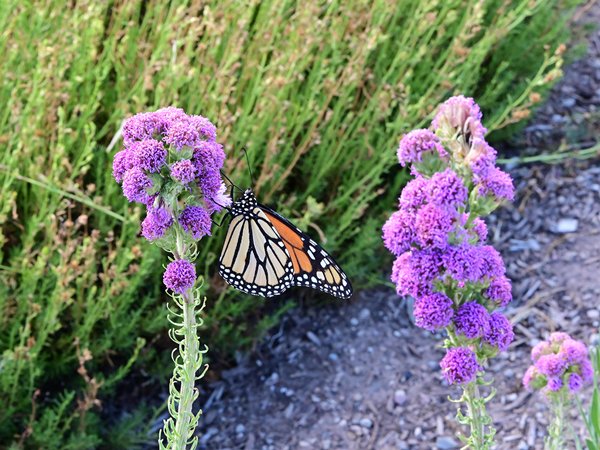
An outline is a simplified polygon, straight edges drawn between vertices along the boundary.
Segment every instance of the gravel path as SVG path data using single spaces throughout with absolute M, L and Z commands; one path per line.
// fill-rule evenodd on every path
M 201 449 L 346 449 L 458 449 L 455 405 L 447 400 L 448 395 L 457 396 L 457 391 L 443 385 L 438 363 L 444 353 L 439 347 L 442 338 L 412 326 L 409 304 L 388 288 L 360 293 L 350 305 L 308 309 L 297 308 L 286 315 L 279 329 L 274 331 L 253 354 L 247 356 L 236 368 L 223 372 L 221 380 L 212 384 L 203 409 Z M 490 405 L 490 413 L 496 422 L 498 449 L 541 449 L 546 425 L 546 405 L 536 396 L 522 391 L 520 379 L 529 362 L 529 348 L 553 330 L 563 330 L 584 341 L 599 343 L 600 249 L 600 159 L 549 166 L 509 167 L 519 191 L 515 203 L 496 213 L 488 222 L 493 244 L 502 252 L 512 281 L 515 300 L 508 310 L 518 336 L 508 352 L 493 361 L 489 374 L 494 376 L 498 393 Z M 568 68 L 564 79 L 555 87 L 550 98 L 524 132 L 525 144 L 533 148 L 555 148 L 560 141 L 591 147 L 600 129 L 600 31 L 591 35 L 588 55 Z M 600 20 L 600 4 L 583 9 L 587 21 Z
M 205 433 L 201 440 L 206 449 L 446 449 L 457 448 L 454 404 L 447 401 L 447 396 L 458 392 L 443 385 L 438 364 L 444 352 L 438 347 L 442 338 L 414 327 L 409 317 L 407 302 L 398 298 L 391 289 L 361 293 L 356 301 L 344 307 L 292 311 L 273 335 L 256 352 L 234 369 L 223 373 L 222 381 L 216 383 L 203 422 Z M 489 373 L 495 377 L 498 394 L 489 407 L 498 430 L 499 449 L 541 449 L 546 425 L 546 406 L 539 398 L 522 391 L 520 379 L 527 366 L 530 347 L 550 331 L 562 330 L 588 342 L 598 342 L 600 284 L 596 281 L 600 268 L 600 167 L 547 166 L 516 169 L 520 197 L 513 208 L 502 211 L 490 221 L 490 230 L 506 261 L 509 275 L 514 281 L 515 300 L 508 312 L 514 323 L 517 337 L 510 350 L 495 361 Z

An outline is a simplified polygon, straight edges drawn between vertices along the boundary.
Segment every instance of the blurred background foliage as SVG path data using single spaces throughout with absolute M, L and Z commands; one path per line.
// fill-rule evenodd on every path
M 154 386 L 164 387 L 171 368 L 161 276 L 165 255 L 139 237 L 140 208 L 127 204 L 111 176 L 111 159 L 121 144 L 116 136 L 123 120 L 134 113 L 173 104 L 215 121 L 228 154 L 227 173 L 242 187 L 252 183 L 240 149 L 248 149 L 256 180 L 254 188 L 263 203 L 272 204 L 333 251 L 359 289 L 384 280 L 380 227 L 407 177 L 395 166 L 395 148 L 402 132 L 427 123 L 436 104 L 453 94 L 474 95 L 482 106 L 492 139 L 506 137 L 523 121 L 560 73 L 562 45 L 568 37 L 570 15 L 577 1 L 548 0 L 340 1 L 106 1 L 6 1 L 0 2 L 0 195 L 0 447 L 57 449 L 136 448 L 150 438 L 141 434 L 161 399 Z M 214 271 L 224 230 L 216 229 L 215 236 L 202 243 L 201 268 L 207 279 L 207 324 L 201 335 L 211 346 L 211 357 L 222 365 L 236 350 L 248 348 L 296 298 L 267 302 L 227 290 Z

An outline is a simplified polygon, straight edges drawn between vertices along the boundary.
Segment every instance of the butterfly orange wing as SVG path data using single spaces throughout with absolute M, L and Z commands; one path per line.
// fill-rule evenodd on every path
M 345 299 L 349 298 L 352 294 L 352 288 L 347 276 L 330 255 L 318 244 L 294 225 L 288 220 L 273 210 L 263 205 L 259 205 L 265 215 L 281 238 L 290 256 L 293 267 L 294 275 L 293 284 L 320 290 L 334 296 Z

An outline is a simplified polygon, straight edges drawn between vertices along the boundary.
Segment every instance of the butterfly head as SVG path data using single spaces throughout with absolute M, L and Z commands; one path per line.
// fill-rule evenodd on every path
M 239 199 L 235 201 L 231 207 L 231 212 L 235 215 L 243 213 L 251 210 L 257 205 L 257 201 L 255 196 L 251 189 L 247 189 Z

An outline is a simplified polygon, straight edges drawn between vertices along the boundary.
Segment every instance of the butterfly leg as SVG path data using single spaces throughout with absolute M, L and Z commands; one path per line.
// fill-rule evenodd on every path
M 230 213 L 228 211 L 221 219 L 219 222 L 211 218 L 211 222 L 218 227 L 221 227 L 223 224 L 225 220 Z

